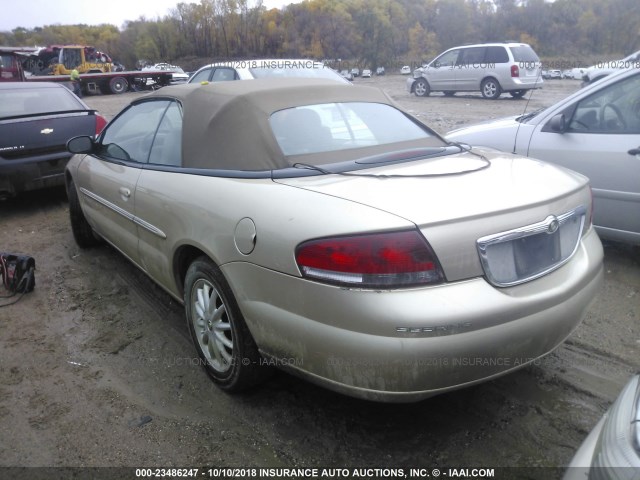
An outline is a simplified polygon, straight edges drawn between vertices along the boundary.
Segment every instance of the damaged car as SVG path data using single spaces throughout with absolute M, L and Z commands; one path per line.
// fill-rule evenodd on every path
M 168 87 L 130 103 L 96 139 L 82 135 L 67 143 L 74 156 L 65 169 L 72 231 L 81 248 L 107 241 L 183 305 L 193 343 L 206 372 L 223 391 L 239 392 L 266 380 L 273 365 L 343 394 L 379 401 L 408 402 L 489 380 L 519 369 L 556 349 L 576 328 L 599 291 L 603 277 L 603 248 L 591 224 L 591 194 L 586 177 L 545 163 L 487 149 L 472 149 L 447 141 L 401 108 L 382 90 L 321 80 L 288 78 Z

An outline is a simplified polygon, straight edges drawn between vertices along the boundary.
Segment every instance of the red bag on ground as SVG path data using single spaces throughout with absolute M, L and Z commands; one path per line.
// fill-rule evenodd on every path
M 35 286 L 35 261 L 33 257 L 27 256 L 0 252 L 0 277 L 2 277 L 2 283 L 6 289 L 13 293 L 24 293 L 31 292 Z

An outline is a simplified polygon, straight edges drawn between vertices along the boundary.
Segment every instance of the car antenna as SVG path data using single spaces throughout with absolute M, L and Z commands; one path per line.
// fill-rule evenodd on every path
M 541 79 L 542 73 L 542 66 L 541 66 L 538 74 L 534 83 L 534 88 L 533 88 L 529 97 L 524 107 L 523 112 L 521 116 L 524 116 L 528 108 L 529 103 L 536 89 L 537 83 Z M 519 130 L 522 122 L 518 122 L 518 125 L 516 130 L 516 134 L 514 138 L 514 144 L 512 149 L 512 153 L 516 153 L 517 137 L 518 139 Z

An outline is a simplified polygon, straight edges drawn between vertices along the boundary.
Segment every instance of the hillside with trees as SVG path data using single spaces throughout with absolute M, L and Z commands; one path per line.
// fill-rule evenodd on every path
M 308 0 L 279 9 L 266 9 L 260 0 L 200 0 L 199 3 L 179 3 L 162 18 L 150 19 L 144 18 L 128 21 L 120 28 L 113 25 L 86 26 L 72 24 L 72 17 L 69 25 L 48 25 L 32 29 L 16 28 L 9 32 L 0 32 L 0 45 L 88 44 L 106 52 L 129 68 L 134 68 L 140 59 L 155 62 L 165 61 L 182 65 L 186 69 L 193 69 L 208 61 L 229 59 L 303 57 L 328 60 L 337 59 L 374 68 L 379 65 L 415 64 L 430 59 L 444 49 L 461 44 L 509 40 L 530 43 L 543 59 L 562 59 L 569 68 L 597 58 L 616 58 L 640 49 L 640 2 L 636 0 L 430 0 Z

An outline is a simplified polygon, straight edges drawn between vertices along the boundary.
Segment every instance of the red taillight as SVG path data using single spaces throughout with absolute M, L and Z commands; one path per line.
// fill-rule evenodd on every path
M 512 65 L 511 68 L 511 76 L 514 77 L 519 77 L 519 67 L 516 65 Z
M 96 119 L 96 128 L 95 135 L 97 136 L 104 128 L 107 124 L 108 123 L 106 119 L 102 116 L 101 115 L 96 113 L 95 115 Z
M 299 245 L 296 250 L 296 260 L 304 277 L 327 283 L 368 288 L 395 288 L 408 286 L 440 283 L 444 278 L 436 258 L 429 245 L 417 230 L 410 231 L 359 235 L 312 240 Z

